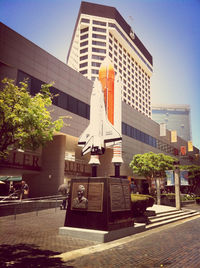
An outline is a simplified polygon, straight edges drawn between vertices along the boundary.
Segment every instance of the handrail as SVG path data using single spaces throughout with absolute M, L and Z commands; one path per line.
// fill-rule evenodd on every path
M 9 202 L 4 203 L 0 203 L 0 212 L 2 208 L 3 209 L 8 210 L 10 209 L 10 207 L 12 212 L 8 214 L 2 210 L 2 213 L 0 213 L 0 217 L 4 215 L 6 216 L 10 215 L 14 215 L 14 219 L 16 219 L 17 214 L 25 213 L 27 212 L 34 211 L 36 212 L 36 216 L 40 210 L 44 210 L 50 208 L 55 208 L 55 213 L 57 209 L 57 207 L 61 205 L 60 202 L 62 201 L 63 197 L 62 195 L 55 195 L 51 196 L 41 197 L 27 199 L 17 200 L 12 201 L 8 203 Z M 46 200 L 48 204 L 49 202 L 50 204 L 48 205 L 44 204 L 45 202 L 41 202 Z M 18 213 L 18 208 L 20 212 Z M 54 205 L 50 205 L 51 203 Z
M 38 197 L 30 198 L 22 199 L 22 201 L 26 200 L 27 201 L 38 200 L 51 199 L 55 199 L 63 197 L 63 195 L 54 195 L 52 196 L 48 196 Z M 13 193 L 8 196 L 7 196 L 1 200 L 0 199 L 0 203 L 5 200 L 16 194 L 18 192 L 15 192 Z
M 0 202 L 1 202 L 7 199 L 8 198 L 9 198 L 16 194 L 16 192 L 15 192 L 11 194 L 10 195 L 5 197 L 4 199 L 0 200 Z

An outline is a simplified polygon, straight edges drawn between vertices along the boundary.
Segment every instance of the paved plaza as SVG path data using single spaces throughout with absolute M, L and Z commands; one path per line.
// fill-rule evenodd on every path
M 43 211 L 26 213 L 26 214 L 17 215 L 16 219 L 12 216 L 0 217 L 0 267 L 57 267 L 80 268 L 123 268 L 134 267 L 149 268 L 153 267 L 196 268 L 200 268 L 200 237 L 199 233 L 200 227 L 200 217 L 198 216 L 137 234 L 107 243 L 102 244 L 95 242 L 59 235 L 58 228 L 64 225 L 65 211 L 57 209 L 49 209 Z

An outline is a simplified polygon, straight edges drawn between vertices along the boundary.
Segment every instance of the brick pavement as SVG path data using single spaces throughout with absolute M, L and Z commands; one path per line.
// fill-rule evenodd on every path
M 88 241 L 70 237 L 71 236 L 62 236 L 58 234 L 59 227 L 64 226 L 65 211 L 58 208 L 56 209 L 51 209 L 39 211 L 37 216 L 36 212 L 33 212 L 17 215 L 16 221 L 13 216 L 0 217 L 0 267 L 20 267 L 18 268 L 27 267 L 62 267 L 62 262 L 59 260 L 49 260 L 49 257 L 61 253 L 97 244 L 96 242 Z M 40 266 L 42 262 L 44 266 Z
M 51 209 L 43 211 L 39 211 L 38 217 L 35 212 L 18 215 L 16 220 L 11 216 L 0 218 L 0 267 L 54 267 L 83 268 L 127 268 L 131 267 L 146 268 L 156 267 L 187 268 L 200 268 L 200 238 L 199 234 L 200 224 L 200 218 L 180 224 L 173 224 L 129 237 L 126 243 L 122 243 L 116 241 L 110 242 L 111 248 L 100 252 L 87 255 L 68 262 L 64 262 L 59 258 L 49 258 L 57 254 L 91 246 L 95 247 L 97 243 L 70 237 L 71 236 L 62 236 L 58 235 L 58 228 L 64 225 L 65 211 Z M 101 245 L 108 245 L 108 243 Z
M 73 261 L 68 261 L 66 265 L 70 265 L 74 268 L 100 268 L 104 267 L 109 268 L 146 268 L 157 267 L 180 268 L 200 268 L 200 237 L 199 233 L 200 227 L 200 217 L 194 220 L 185 222 L 181 224 L 170 224 L 170 226 L 161 227 L 151 232 L 139 234 L 136 239 L 133 239 L 127 243 L 121 245 L 107 250 L 82 257 Z

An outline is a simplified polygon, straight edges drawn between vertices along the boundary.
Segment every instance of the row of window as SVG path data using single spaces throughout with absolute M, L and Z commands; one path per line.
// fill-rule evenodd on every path
M 160 150 L 166 152 L 164 153 L 176 154 L 176 149 L 168 144 L 165 143 L 143 132 L 123 122 L 122 123 L 122 134 L 137 140 L 149 145 Z
M 108 23 L 109 27 L 115 28 L 120 34 L 123 38 L 135 52 L 139 57 L 145 64 L 151 72 L 153 72 L 152 68 L 150 66 L 146 61 L 135 48 L 131 43 L 121 31 L 114 23 Z
M 106 22 L 99 21 L 95 20 L 94 20 L 91 22 L 95 25 L 106 26 Z M 85 18 L 83 18 L 82 17 L 81 22 L 86 23 L 90 23 L 90 20 Z
M 54 87 L 50 87 L 50 92 L 55 96 L 52 101 L 53 104 L 59 107 L 78 115 L 85 118 L 89 120 L 90 116 L 90 106 L 87 104 L 75 98 L 68 94 L 61 91 Z M 164 151 L 168 153 L 171 153 L 175 150 L 170 145 L 166 144 L 147 134 L 123 122 L 122 123 L 122 134 L 130 137 L 149 145 Z M 19 85 L 19 82 L 24 80 L 28 78 L 28 82 L 29 88 L 31 95 L 35 95 L 36 94 L 40 91 L 41 87 L 41 85 L 45 83 L 44 82 L 33 77 L 19 70 L 18 71 L 17 82 Z
M 61 91 L 54 87 L 50 87 L 50 92 L 55 96 L 52 101 L 53 104 L 59 107 L 78 115 L 87 119 L 91 118 L 90 117 L 90 106 L 87 104 L 75 98 L 68 94 Z M 31 96 L 36 94 L 40 91 L 41 87 L 42 84 L 46 84 L 44 82 L 37 79 L 19 70 L 18 71 L 17 83 L 21 82 L 19 81 L 24 81 L 24 79 L 28 78 L 28 83 Z

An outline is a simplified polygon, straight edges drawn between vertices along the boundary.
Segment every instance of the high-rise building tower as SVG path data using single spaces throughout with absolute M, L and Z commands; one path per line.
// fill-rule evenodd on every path
M 146 116 L 151 117 L 151 99 L 150 80 L 153 70 L 153 60 L 151 55 L 139 39 L 130 26 L 124 19 L 117 10 L 113 7 L 90 3 L 86 2 L 82 2 L 80 8 L 72 39 L 67 59 L 67 64 L 74 69 L 82 74 L 89 79 L 93 81 L 98 77 L 99 68 L 105 57 L 109 58 L 112 63 L 113 63 L 115 72 L 120 75 L 123 85 L 122 100 Z
M 191 137 L 190 116 L 190 106 L 188 105 L 153 105 L 152 108 L 152 120 L 153 120 L 160 124 L 165 122 L 167 130 L 176 130 L 178 136 L 187 141 L 191 141 Z

